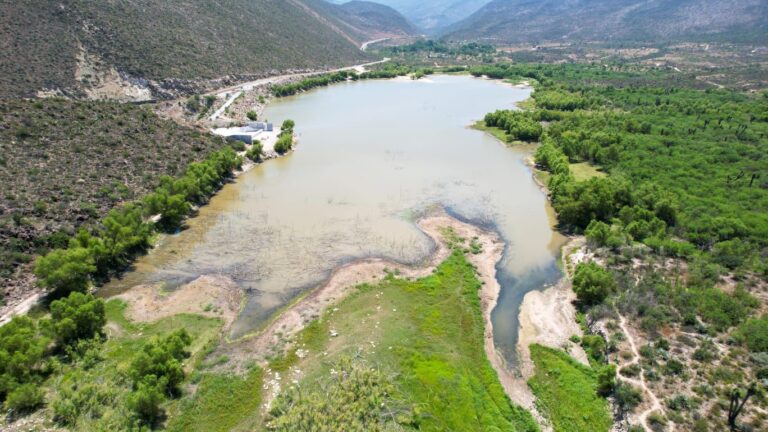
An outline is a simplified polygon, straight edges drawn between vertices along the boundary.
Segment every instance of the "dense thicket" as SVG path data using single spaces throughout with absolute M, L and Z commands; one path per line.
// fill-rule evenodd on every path
M 623 237 L 643 242 L 665 254 L 689 256 L 698 251 L 705 253 L 710 260 L 726 269 L 752 269 L 764 274 L 768 271 L 765 258 L 768 251 L 768 122 L 768 94 L 751 96 L 727 90 L 695 90 L 677 87 L 652 85 L 638 85 L 633 73 L 612 72 L 601 67 L 523 65 L 515 66 L 474 68 L 473 73 L 500 78 L 533 78 L 539 82 L 534 98 L 538 109 L 526 115 L 552 122 L 541 137 L 542 145 L 535 156 L 537 164 L 552 174 L 549 185 L 560 222 L 565 229 L 582 232 L 595 220 L 609 226 L 593 225 L 592 238 L 615 244 Z M 598 165 L 611 174 L 608 178 L 576 182 L 570 172 L 569 163 L 586 162 Z M 582 84 L 583 80 L 601 81 L 602 85 Z M 612 234 L 611 225 L 622 228 Z M 492 113 L 491 123 L 500 124 Z
M 504 130 L 507 134 L 509 141 L 524 141 L 531 142 L 538 141 L 543 131 L 542 125 L 536 120 L 531 112 L 523 111 L 502 110 L 487 114 L 484 119 L 486 126 L 499 128 Z
M 89 345 L 87 341 L 91 339 L 97 340 L 101 336 L 106 322 L 104 302 L 89 295 L 74 292 L 68 297 L 52 302 L 50 307 L 51 317 L 38 320 L 25 316 L 16 317 L 0 328 L 0 402 L 4 403 L 5 408 L 17 413 L 35 408 L 43 403 L 44 395 L 40 387 L 47 376 L 56 370 L 55 354 L 62 353 L 70 359 L 80 354 Z

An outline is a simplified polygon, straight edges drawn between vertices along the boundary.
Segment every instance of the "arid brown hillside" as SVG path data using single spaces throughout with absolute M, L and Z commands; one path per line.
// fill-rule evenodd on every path
M 111 72 L 115 80 L 146 87 L 146 80 L 217 78 L 229 75 L 258 74 L 286 69 L 331 67 L 360 61 L 366 58 L 359 48 L 368 35 L 409 33 L 412 29 L 405 19 L 391 8 L 379 7 L 371 16 L 372 7 L 356 8 L 328 4 L 320 0 L 230 0 L 225 2 L 202 0 L 63 1 L 37 0 L 14 1 L 2 0 L 0 4 L 0 97 L 29 97 L 42 90 L 57 90 L 77 96 L 94 81 L 99 73 Z
M 202 160 L 213 151 L 227 144 L 220 138 L 161 119 L 147 108 L 110 102 L 79 102 L 60 99 L 44 99 L 35 101 L 21 100 L 0 102 L 0 182 L 3 186 L 0 205 L 0 285 L 6 292 L 28 288 L 20 285 L 32 273 L 26 265 L 36 254 L 54 246 L 60 246 L 77 227 L 96 222 L 117 204 L 138 198 L 151 191 L 158 184 L 160 175 L 180 175 L 191 162 Z

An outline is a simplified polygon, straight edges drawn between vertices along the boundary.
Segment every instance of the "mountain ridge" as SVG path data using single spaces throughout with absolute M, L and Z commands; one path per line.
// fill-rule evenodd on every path
M 81 97 L 88 96 L 83 90 L 95 85 L 101 75 L 111 75 L 117 85 L 146 87 L 146 81 L 214 79 L 234 75 L 267 74 L 282 70 L 331 68 L 370 59 L 359 47 L 364 41 L 385 35 L 400 35 L 414 30 L 394 9 L 363 4 L 352 8 L 333 5 L 322 0 L 230 0 L 225 3 L 202 0 L 134 0 L 127 2 L 72 0 L 62 1 L 52 8 L 50 0 L 33 0 L 14 2 L 3 0 L 0 8 L 0 98 L 33 97 L 43 92 Z
M 719 39 L 766 41 L 768 33 L 768 4 L 760 0 L 564 0 L 493 0 L 468 18 L 452 26 L 443 33 L 443 37 L 454 40 L 487 39 L 516 43 L 562 40 L 619 41 L 635 41 L 656 42 L 683 39 Z

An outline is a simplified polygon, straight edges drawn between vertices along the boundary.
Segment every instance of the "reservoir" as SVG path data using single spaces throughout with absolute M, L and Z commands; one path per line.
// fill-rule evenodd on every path
M 497 230 L 506 241 L 505 254 L 497 269 L 502 292 L 493 316 L 496 344 L 509 361 L 514 361 L 519 305 L 525 293 L 557 281 L 561 276 L 556 264 L 561 237 L 552 229 L 551 212 L 546 197 L 534 181 L 526 161 L 531 155 L 531 147 L 509 147 L 488 135 L 468 127 L 491 110 L 514 108 L 515 103 L 528 98 L 532 90 L 466 76 L 434 76 L 416 81 L 408 79 L 362 81 L 340 84 L 272 102 L 265 112 L 264 119 L 278 124 L 287 119 L 295 119 L 298 142 L 295 153 L 257 166 L 224 187 L 179 234 L 163 237 L 157 247 L 137 262 L 133 270 L 107 286 L 104 294 L 119 292 L 140 284 L 161 284 L 168 290 L 207 274 L 228 276 L 248 294 L 241 317 L 234 324 L 231 337 L 246 335 L 295 298 L 323 282 L 336 266 L 361 258 L 382 257 L 405 263 L 417 263 L 429 255 L 434 245 L 415 227 L 414 220 L 426 209 L 439 204 L 457 217 Z

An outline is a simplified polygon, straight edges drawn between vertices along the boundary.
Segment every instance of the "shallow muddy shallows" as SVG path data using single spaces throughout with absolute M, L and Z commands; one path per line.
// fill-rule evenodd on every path
M 414 264 L 429 255 L 434 245 L 412 222 L 424 209 L 440 204 L 457 217 L 495 228 L 508 243 L 497 274 L 503 290 L 493 317 L 496 345 L 510 361 L 514 359 L 519 305 L 525 293 L 551 283 L 561 276 L 555 264 L 559 237 L 552 231 L 546 198 L 534 182 L 525 161 L 530 155 L 530 149 L 507 147 L 488 135 L 467 127 L 493 109 L 512 109 L 515 103 L 528 98 L 531 90 L 469 77 L 437 76 L 422 80 L 368 81 L 336 85 L 272 103 L 264 114 L 267 120 L 279 123 L 288 118 L 296 120 L 299 143 L 296 152 L 284 158 L 265 162 L 228 185 L 177 235 L 165 237 L 151 253 L 137 262 L 135 269 L 103 290 L 108 295 L 142 284 L 158 283 L 170 290 L 203 275 L 227 275 L 248 294 L 244 309 L 232 328 L 232 338 L 246 334 L 299 295 L 322 282 L 336 266 L 360 258 L 377 256 Z

